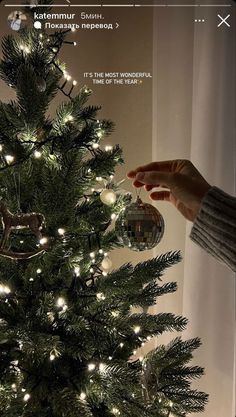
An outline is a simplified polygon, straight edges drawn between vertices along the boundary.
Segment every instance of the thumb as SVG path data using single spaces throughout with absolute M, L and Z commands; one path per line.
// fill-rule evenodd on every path
M 148 171 L 144 172 L 140 172 L 136 174 L 135 180 L 143 184 L 157 186 L 159 185 L 164 186 L 170 188 L 170 187 L 172 183 L 172 174 L 170 173 L 154 171 Z

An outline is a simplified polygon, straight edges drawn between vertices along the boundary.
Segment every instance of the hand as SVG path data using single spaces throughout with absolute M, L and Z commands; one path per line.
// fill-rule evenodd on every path
M 137 168 L 127 173 L 128 178 L 134 179 L 133 185 L 136 187 L 140 187 L 145 186 L 147 192 L 159 187 L 165 188 L 165 190 L 152 192 L 149 197 L 153 200 L 159 200 L 171 202 L 187 220 L 193 221 L 197 215 L 200 208 L 202 199 L 206 193 L 211 187 L 201 175 L 191 162 L 187 160 L 169 160 L 171 161 L 154 162 Z

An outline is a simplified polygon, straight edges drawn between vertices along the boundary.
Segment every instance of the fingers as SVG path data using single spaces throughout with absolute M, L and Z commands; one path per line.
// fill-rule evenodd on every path
M 127 173 L 128 178 L 135 178 L 135 177 L 138 172 L 153 171 L 172 172 L 174 172 L 176 170 L 176 166 L 182 161 L 180 160 L 168 160 L 166 161 L 161 161 L 149 163 L 149 164 L 137 167 L 135 170 L 132 170 Z
M 155 192 L 151 193 L 149 197 L 153 200 L 166 201 L 170 202 L 171 201 L 170 198 L 171 193 L 168 191 L 158 191 L 160 192 Z
M 173 182 L 173 174 L 162 172 L 153 171 L 149 171 L 147 172 L 140 172 L 136 174 L 135 180 L 133 184 L 135 185 L 133 186 L 141 186 L 143 185 L 155 187 L 160 185 L 165 187 L 170 188 Z

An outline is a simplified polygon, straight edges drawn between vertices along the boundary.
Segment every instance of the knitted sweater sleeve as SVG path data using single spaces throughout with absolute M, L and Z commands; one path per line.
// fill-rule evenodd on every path
M 190 238 L 213 256 L 227 265 L 234 271 L 236 271 L 236 198 L 227 194 L 218 188 L 216 187 L 211 187 L 204 197 L 198 214 L 195 220 L 191 231 Z

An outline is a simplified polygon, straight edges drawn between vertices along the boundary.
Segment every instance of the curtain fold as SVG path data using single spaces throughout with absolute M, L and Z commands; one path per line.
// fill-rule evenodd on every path
M 216 9 L 204 9 L 204 15 L 200 15 L 199 9 L 193 11 L 184 9 L 180 10 L 176 9 L 168 11 L 154 12 L 153 117 L 153 160 L 188 158 L 194 163 L 208 182 L 221 188 L 230 194 L 235 195 L 235 132 L 236 101 L 235 96 L 235 48 L 236 44 L 235 23 L 231 18 L 231 27 L 217 27 L 218 18 Z M 205 376 L 194 386 L 209 393 L 209 403 L 203 415 L 207 417 L 235 417 L 235 323 L 236 277 L 227 267 L 221 264 L 189 240 L 191 226 L 190 222 L 184 223 L 175 209 L 164 206 L 163 210 L 167 225 L 171 224 L 172 233 L 167 229 L 167 233 L 175 249 L 181 248 L 184 256 L 181 272 L 178 276 L 179 292 L 175 295 L 175 299 L 169 299 L 167 309 L 179 311 L 190 320 L 187 329 L 183 334 L 184 338 L 200 336 L 203 344 L 195 354 L 194 362 L 205 367 Z M 194 19 L 204 17 L 205 24 L 195 24 Z M 222 9 L 221 14 L 226 14 Z

